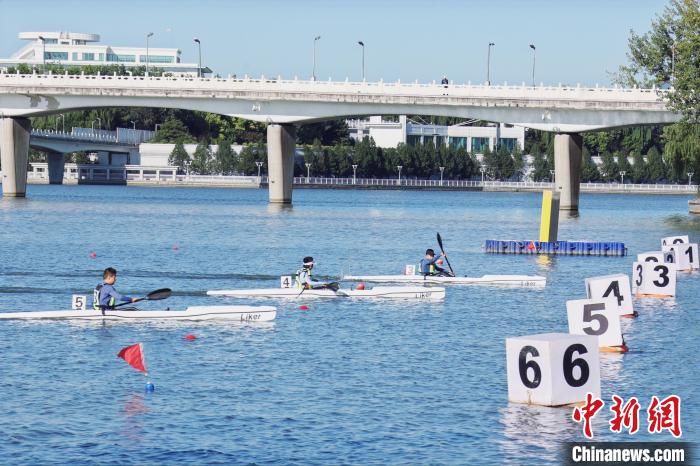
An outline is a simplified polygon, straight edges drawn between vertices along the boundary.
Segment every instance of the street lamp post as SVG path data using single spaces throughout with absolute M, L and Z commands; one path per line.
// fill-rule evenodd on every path
M 154 131 L 155 132 L 157 132 L 158 131 L 160 126 L 162 125 L 160 124 L 155 124 Z
M 149 55 L 149 38 L 153 36 L 154 34 L 153 32 L 149 32 L 146 37 L 146 71 L 145 73 L 147 77 L 149 74 L 149 64 L 150 60 Z
M 186 170 L 186 177 L 188 181 L 189 179 L 190 173 L 189 169 L 192 162 L 190 160 L 186 160 L 184 163 Z
M 362 80 L 364 83 L 365 79 L 365 45 L 363 41 L 358 41 L 358 43 L 362 48 Z
M 687 174 L 689 178 L 689 185 L 693 184 L 692 183 L 692 178 L 694 174 L 694 172 L 688 172 Z
M 263 166 L 263 162 L 261 161 L 256 161 L 255 163 L 257 167 L 258 171 L 258 180 L 260 180 L 261 176 L 261 167 Z
M 551 179 L 553 184 L 555 184 L 555 170 L 550 170 Z
M 65 115 L 61 114 L 59 114 L 56 118 L 56 125 L 55 129 L 57 133 L 58 132 L 57 127 L 58 129 L 58 118 L 61 118 L 62 120 L 62 133 L 65 133 Z
M 404 166 L 399 165 L 398 167 L 397 165 L 398 173 L 398 185 L 401 185 L 401 171 L 403 167 Z
M 536 52 L 536 48 L 534 44 L 529 44 L 529 46 L 533 51 L 532 73 L 532 86 L 534 89 L 535 85 L 535 64 Z
M 480 169 L 481 175 L 481 179 L 482 185 L 483 187 L 485 181 L 484 178 L 486 169 L 482 167 Z
M 136 125 L 135 121 L 131 120 L 129 121 L 131 122 L 133 126 L 133 130 L 135 131 L 136 129 Z
M 440 171 L 440 186 L 444 185 L 443 184 L 443 175 L 445 167 L 443 166 L 441 166 L 439 167 Z
M 312 80 L 316 81 L 316 45 L 317 41 L 322 37 L 319 35 L 314 38 L 313 45 L 313 63 Z
M 42 65 L 45 72 L 46 58 L 46 39 L 42 36 L 38 36 L 38 39 L 42 41 Z
M 198 77 L 201 78 L 202 76 L 201 56 L 201 43 L 199 39 L 195 37 L 193 40 L 198 46 L 198 54 L 199 58 L 198 65 Z
M 495 45 L 495 43 L 491 42 L 489 42 L 488 46 L 487 65 L 487 75 L 486 86 L 490 85 L 490 59 L 491 47 Z
M 310 173 L 310 168 L 312 164 L 310 163 L 305 163 L 305 165 L 307 169 L 307 184 L 309 183 Z
M 353 185 L 356 184 L 356 172 L 358 165 L 354 164 L 352 165 L 353 173 Z
M 624 177 L 626 173 L 626 171 L 620 171 L 619 173 L 621 176 L 621 184 L 625 185 L 624 184 Z
M 98 130 L 101 129 L 101 118 L 97 117 L 96 118 L 95 120 L 92 120 L 92 130 L 94 134 L 94 125 L 95 121 L 98 121 Z

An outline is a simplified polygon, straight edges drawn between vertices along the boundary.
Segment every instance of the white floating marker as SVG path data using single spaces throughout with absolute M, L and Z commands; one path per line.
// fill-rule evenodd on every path
M 600 397 L 600 376 L 598 338 L 594 336 L 558 333 L 506 338 L 508 393 L 508 398 L 510 402 L 555 406 L 571 404 L 584 400 L 588 391 L 596 397 Z
M 291 288 L 293 287 L 294 283 L 294 282 L 291 276 L 281 276 L 280 279 L 280 287 L 284 289 Z
M 670 253 L 674 253 L 674 261 L 676 264 L 678 271 L 684 271 L 688 272 L 698 268 L 698 247 L 697 243 L 680 243 L 662 247 L 664 251 Z
M 625 274 L 616 274 L 614 275 L 586 278 L 585 281 L 587 298 L 592 299 L 596 299 L 612 297 L 615 298 L 616 303 L 615 307 L 621 316 L 635 316 L 636 314 L 633 308 L 632 296 L 629 277 Z
M 667 246 L 675 244 L 685 243 L 689 243 L 689 236 L 687 235 L 682 235 L 680 236 L 675 236 L 662 238 L 661 242 L 661 246 Z
M 601 352 L 627 352 L 622 335 L 617 301 L 616 297 L 604 298 L 577 300 L 567 300 L 567 314 L 570 334 L 598 336 L 598 342 Z
M 652 251 L 641 253 L 637 255 L 637 262 L 652 262 L 665 263 L 665 255 L 663 251 Z
M 659 297 L 668 297 L 675 296 L 676 292 L 676 265 L 672 263 L 659 264 L 651 262 L 642 263 L 636 262 L 633 265 L 633 281 L 636 286 L 636 296 Z
M 75 310 L 82 311 L 86 309 L 87 297 L 86 295 L 72 295 L 72 310 Z
M 405 266 L 404 275 L 411 276 L 415 275 L 416 270 L 416 266 L 413 264 L 408 264 Z

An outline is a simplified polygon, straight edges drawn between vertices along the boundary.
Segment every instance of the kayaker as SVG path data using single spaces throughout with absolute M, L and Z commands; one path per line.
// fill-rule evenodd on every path
M 427 249 L 424 258 L 419 262 L 420 269 L 420 273 L 424 276 L 453 276 L 450 272 L 438 266 L 437 263 L 441 258 L 445 258 L 447 257 L 446 253 L 436 255 L 433 249 Z
M 103 282 L 95 287 L 93 294 L 93 309 L 98 310 L 113 309 L 117 304 L 127 302 L 135 302 L 139 299 L 119 294 L 114 287 L 117 277 L 117 270 L 111 267 L 107 267 L 103 273 Z
M 312 270 L 314 266 L 314 259 L 310 255 L 303 258 L 303 268 L 297 271 L 296 280 L 298 288 L 309 289 L 322 289 L 324 288 L 337 289 L 338 284 L 334 282 L 330 283 L 317 281 L 313 280 L 312 274 Z

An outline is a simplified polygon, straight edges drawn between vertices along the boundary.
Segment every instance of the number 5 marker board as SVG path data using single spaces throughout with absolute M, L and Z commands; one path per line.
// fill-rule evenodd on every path
M 567 310 L 569 329 L 570 334 L 598 336 L 598 342 L 601 352 L 626 352 L 627 350 L 622 337 L 617 298 L 612 298 L 573 300 L 567 301 Z
M 586 294 L 589 299 L 596 299 L 612 297 L 616 298 L 615 307 L 620 315 L 628 317 L 636 316 L 633 306 L 629 277 L 624 274 L 617 274 L 613 275 L 585 278 Z M 648 262 L 653 264 L 654 262 Z
M 594 336 L 559 333 L 548 333 L 527 336 L 507 338 L 506 343 L 508 398 L 510 402 L 555 406 L 567 405 L 585 400 L 587 391 L 600 398 L 600 376 L 598 338 Z

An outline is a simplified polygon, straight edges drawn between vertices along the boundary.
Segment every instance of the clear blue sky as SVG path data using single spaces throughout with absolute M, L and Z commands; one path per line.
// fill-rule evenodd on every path
M 518 83 L 531 80 L 532 53 L 527 44 L 536 44 L 536 81 L 551 84 L 561 83 L 606 84 L 610 82 L 609 73 L 626 61 L 627 41 L 630 29 L 640 32 L 647 31 L 653 18 L 663 10 L 668 1 L 656 0 L 550 0 L 492 0 L 470 1 L 359 0 L 343 2 L 335 0 L 264 1 L 184 0 L 157 1 L 113 0 L 0 0 L 0 56 L 7 57 L 23 45 L 16 35 L 22 31 L 66 31 L 98 33 L 106 45 L 144 46 L 146 33 L 153 30 L 152 46 L 181 48 L 184 61 L 197 63 L 195 36 L 202 40 L 203 64 L 224 76 L 229 73 L 291 77 L 311 76 L 313 36 L 322 35 L 317 51 L 317 75 L 319 79 L 361 79 L 361 51 L 357 41 L 362 39 L 366 45 L 366 74 L 368 80 L 432 81 L 446 75 L 454 82 L 483 82 L 486 77 L 487 43 L 495 42 L 491 58 L 491 82 Z

